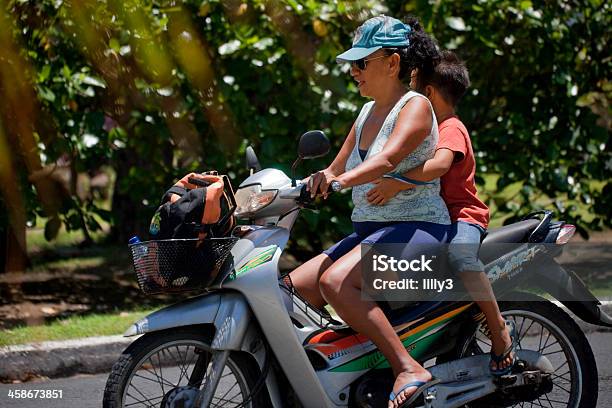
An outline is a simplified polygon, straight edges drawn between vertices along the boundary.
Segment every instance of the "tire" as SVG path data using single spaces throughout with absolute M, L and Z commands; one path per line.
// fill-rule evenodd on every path
M 521 301 L 500 301 L 499 306 L 503 316 L 507 319 L 515 320 L 520 343 L 519 348 L 541 351 L 551 362 L 557 374 L 553 376 L 553 390 L 539 397 L 537 401 L 514 404 L 504 404 L 502 395 L 494 395 L 492 400 L 499 399 L 500 406 L 529 407 L 545 406 L 575 408 L 596 408 L 598 396 L 598 377 L 596 364 L 591 347 L 581 329 L 571 317 L 559 307 L 547 300 L 538 296 L 520 293 L 514 295 L 512 299 L 521 299 Z M 484 352 L 488 353 L 491 347 L 486 345 L 488 340 L 478 326 L 477 331 L 465 336 L 458 344 L 454 358 L 459 358 Z M 492 407 L 491 400 L 488 396 L 485 404 L 475 401 L 469 404 L 470 407 Z M 541 331 L 538 339 L 538 326 Z M 566 362 L 560 363 L 564 357 Z M 560 401 L 558 403 L 548 401 Z
M 210 350 L 211 332 L 207 333 L 195 328 L 187 328 L 148 333 L 138 339 L 127 348 L 113 366 L 105 387 L 103 402 L 103 408 L 122 408 L 128 404 L 130 408 L 156 406 L 160 406 L 167 400 L 172 389 L 181 386 L 187 386 L 189 377 L 193 372 L 193 367 L 199 353 L 203 354 L 205 359 L 204 367 L 210 360 Z M 251 395 L 260 373 L 256 363 L 247 355 L 233 351 L 228 358 L 221 382 L 216 390 L 213 400 L 214 406 L 236 407 Z M 244 406 L 250 408 L 261 408 L 269 406 L 265 386 Z M 174 367 L 170 364 L 176 361 L 183 366 Z M 143 386 L 137 388 L 136 383 Z M 198 380 L 202 380 L 203 373 Z

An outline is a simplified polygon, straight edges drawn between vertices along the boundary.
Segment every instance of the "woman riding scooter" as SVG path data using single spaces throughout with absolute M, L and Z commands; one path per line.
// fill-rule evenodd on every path
M 326 193 L 329 185 L 335 191 L 353 186 L 352 197 L 355 206 L 352 215 L 354 232 L 292 272 L 290 276 L 294 286 L 313 306 L 322 307 L 328 302 L 346 323 L 372 340 L 389 361 L 396 377 L 389 403 L 390 407 L 398 407 L 432 380 L 432 375 L 408 354 L 382 310 L 374 301 L 362 300 L 360 267 L 361 255 L 360 244 L 407 243 L 407 248 L 446 241 L 450 222 L 447 209 L 440 195 L 439 181 L 400 193 L 385 206 L 370 205 L 365 195 L 372 186 L 370 182 L 392 171 L 402 172 L 419 165 L 433 156 L 438 138 L 437 122 L 430 102 L 420 94 L 408 90 L 404 83 L 414 68 L 421 76 L 431 72 L 439 59 L 439 54 L 432 39 L 418 27 L 416 20 L 407 24 L 387 16 L 378 16 L 367 21 L 357 30 L 352 48 L 336 57 L 338 61 L 351 63 L 351 76 L 357 81 L 360 94 L 374 100 L 364 105 L 338 154 L 329 167 L 311 176 L 309 183 L 311 194 Z

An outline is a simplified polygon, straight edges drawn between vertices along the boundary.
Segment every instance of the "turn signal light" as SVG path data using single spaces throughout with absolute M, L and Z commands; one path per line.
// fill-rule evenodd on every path
M 576 230 L 576 226 L 569 224 L 564 224 L 560 229 L 556 240 L 556 244 L 564 245 L 565 244 L 572 238 Z

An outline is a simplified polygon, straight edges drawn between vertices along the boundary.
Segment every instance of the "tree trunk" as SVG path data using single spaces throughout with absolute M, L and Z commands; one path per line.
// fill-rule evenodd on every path
M 113 188 L 112 211 L 114 218 L 113 226 L 111 230 L 111 238 L 113 243 L 126 244 L 131 236 L 138 235 L 142 238 L 144 230 L 143 222 L 139 220 L 138 208 L 142 205 L 131 197 L 129 189 L 125 191 L 121 188 L 123 180 L 128 179 L 130 168 L 138 165 L 135 159 L 137 156 L 136 152 L 125 150 L 118 153 L 115 163 L 116 177 Z
M 8 257 L 7 247 L 8 237 L 8 231 L 4 228 L 0 227 L 0 274 L 6 273 L 7 269 L 7 265 L 6 265 Z
M 26 240 L 25 231 L 25 224 L 23 228 L 19 227 L 19 231 L 15 231 L 13 228 L 9 227 L 4 235 L 4 240 L 5 248 L 2 248 L 2 243 L 0 243 L 0 249 L 3 249 L 5 262 L 4 263 L 4 272 L 25 272 L 29 262 L 25 245 Z

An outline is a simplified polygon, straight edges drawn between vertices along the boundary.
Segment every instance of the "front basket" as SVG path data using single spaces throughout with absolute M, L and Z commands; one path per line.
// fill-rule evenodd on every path
M 148 294 L 163 293 L 172 293 L 205 289 L 214 281 L 224 263 L 231 254 L 230 250 L 238 239 L 237 237 L 224 237 L 222 238 L 210 238 L 202 240 L 194 239 L 177 239 L 150 241 L 143 242 L 130 245 L 131 255 L 139 286 L 143 292 Z

